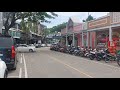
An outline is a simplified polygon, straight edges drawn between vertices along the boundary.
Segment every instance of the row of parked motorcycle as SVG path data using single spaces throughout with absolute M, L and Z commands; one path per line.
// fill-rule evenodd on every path
M 114 55 L 109 52 L 108 48 L 101 48 L 97 49 L 99 48 L 92 49 L 90 46 L 89 48 L 87 47 L 83 48 L 85 47 L 78 47 L 80 46 L 76 47 L 68 45 L 66 48 L 66 46 L 62 46 L 55 44 L 56 45 L 51 45 L 50 50 L 52 50 L 60 52 L 66 53 L 77 56 L 85 57 L 90 59 L 91 60 L 95 60 L 99 61 L 104 60 L 106 63 L 110 61 L 116 61 L 120 67 L 120 52 L 119 52 L 115 54 Z

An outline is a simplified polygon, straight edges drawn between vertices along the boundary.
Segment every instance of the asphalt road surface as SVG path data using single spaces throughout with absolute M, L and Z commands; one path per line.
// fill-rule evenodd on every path
M 103 61 L 96 61 L 94 60 L 92 61 L 86 58 L 80 58 L 82 57 L 67 54 L 54 51 L 49 50 L 49 48 L 47 47 L 43 47 L 38 49 L 37 50 L 37 51 L 33 53 L 19 53 L 19 58 L 17 66 L 17 70 L 9 71 L 8 79 L 9 78 L 120 78 L 120 68 L 117 64 L 116 62 L 112 62 L 106 63 Z

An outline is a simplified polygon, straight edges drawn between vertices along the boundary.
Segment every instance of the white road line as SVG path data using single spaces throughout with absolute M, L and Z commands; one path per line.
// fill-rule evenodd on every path
M 20 62 L 22 65 L 22 55 L 21 53 L 21 58 Z
M 19 78 L 22 78 L 22 68 L 20 68 L 19 74 Z
M 77 69 L 65 63 L 64 63 L 57 59 L 48 55 L 49 57 L 58 62 L 64 64 L 64 65 L 69 67 L 79 72 L 80 73 L 81 73 L 89 77 L 90 78 L 94 78 L 92 76 L 85 73 L 84 72 Z
M 25 58 L 23 53 L 23 58 L 24 66 L 25 74 L 25 78 L 28 78 L 27 70 Z
M 8 76 L 8 78 L 19 78 L 19 76 Z

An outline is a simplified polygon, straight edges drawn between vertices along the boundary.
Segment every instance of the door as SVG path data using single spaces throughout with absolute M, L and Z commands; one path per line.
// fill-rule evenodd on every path
M 21 44 L 18 48 L 17 46 L 17 50 L 20 52 L 23 52 L 23 46 Z
M 23 45 L 23 46 L 22 50 L 23 48 L 23 52 L 28 52 L 29 50 L 28 46 L 27 45 Z

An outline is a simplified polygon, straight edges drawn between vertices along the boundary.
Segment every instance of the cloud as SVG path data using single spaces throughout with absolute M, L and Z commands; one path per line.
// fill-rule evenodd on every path
M 48 28 L 50 28 L 59 24 L 64 23 L 62 22 L 67 22 L 70 16 L 71 17 L 78 17 L 82 23 L 82 20 L 87 18 L 88 16 L 88 12 L 56 12 L 54 13 L 59 14 L 57 15 L 59 16 L 54 19 L 48 19 L 52 22 L 49 24 L 45 23 L 43 24 L 47 25 Z M 108 12 L 89 12 L 89 14 L 90 14 L 95 18 L 101 17 L 102 16 L 107 15 Z
M 60 16 L 70 16 L 68 17 L 79 15 L 83 13 L 81 12 L 56 12 L 56 14 L 58 14 Z

